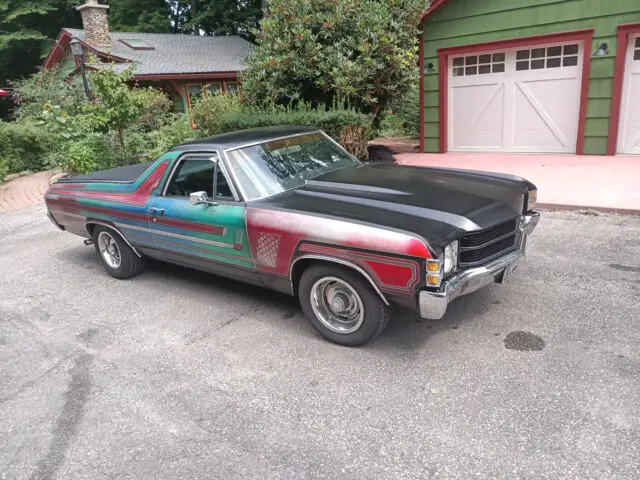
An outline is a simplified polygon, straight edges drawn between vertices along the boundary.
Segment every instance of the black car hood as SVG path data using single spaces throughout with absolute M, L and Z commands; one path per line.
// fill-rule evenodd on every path
M 526 191 L 535 186 L 524 179 L 513 176 L 473 171 L 388 165 L 367 165 L 357 168 L 346 168 L 318 176 L 301 187 L 260 202 L 270 207 L 338 217 L 413 232 L 422 236 L 434 246 L 442 246 L 465 232 L 484 229 L 513 218 L 522 212 Z

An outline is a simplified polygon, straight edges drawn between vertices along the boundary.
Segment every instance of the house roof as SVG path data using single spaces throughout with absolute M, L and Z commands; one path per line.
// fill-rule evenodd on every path
M 179 34 L 140 33 L 130 32 L 110 32 L 112 46 L 108 48 L 91 46 L 97 53 L 107 55 L 118 60 L 132 62 L 134 66 L 134 75 L 152 75 L 231 72 L 238 72 L 245 69 L 244 59 L 252 52 L 253 46 L 250 42 L 238 36 L 200 36 Z M 64 28 L 63 32 L 84 42 L 85 38 L 84 30 L 78 29 Z M 137 43 L 142 42 L 152 49 L 134 49 L 121 41 L 133 40 Z

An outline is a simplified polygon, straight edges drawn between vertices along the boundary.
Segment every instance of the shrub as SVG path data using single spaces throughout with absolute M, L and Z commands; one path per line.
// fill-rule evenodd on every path
M 182 143 L 196 139 L 203 134 L 201 131 L 192 128 L 187 114 L 173 114 L 166 123 L 157 129 L 149 132 L 145 137 L 145 143 L 146 147 L 145 154 L 145 158 L 150 159 L 155 159 L 170 149 Z
M 221 116 L 219 120 L 219 131 L 224 132 L 258 127 L 286 125 L 310 126 L 319 128 L 335 139 L 341 144 L 352 154 L 360 158 L 367 158 L 367 148 L 368 134 L 371 122 L 371 116 L 357 112 L 352 109 L 335 108 L 329 109 L 315 109 L 308 105 L 302 104 L 295 109 L 273 106 L 265 108 L 246 108 L 241 111 L 230 112 Z
M 418 23 L 425 6 L 425 0 L 270 0 L 269 13 L 261 22 L 261 30 L 257 33 L 257 46 L 247 60 L 247 69 L 243 75 L 243 93 L 248 104 L 259 104 L 267 100 L 288 103 L 299 100 L 328 105 L 338 99 L 363 112 L 379 114 L 388 108 L 390 101 L 406 91 L 412 80 L 411 76 L 418 59 Z
M 237 112 L 241 110 L 241 104 L 238 95 L 217 93 L 214 95 L 209 95 L 197 103 L 192 110 L 193 119 L 196 126 L 202 131 L 205 136 L 209 136 L 214 135 L 220 132 L 219 120 L 221 115 L 231 112 Z
M 0 159 L 1 167 L 4 172 L 3 177 L 9 174 L 28 170 L 35 171 L 42 169 L 46 156 L 50 150 L 53 140 L 43 127 L 29 121 L 22 121 L 20 122 L 0 122 Z
M 407 135 L 414 137 L 419 136 L 420 120 L 419 76 L 416 70 L 413 74 L 414 81 L 405 94 L 394 98 L 391 107 L 393 114 L 397 116 L 401 119 Z
M 378 128 L 375 133 L 375 137 L 393 137 L 402 136 L 406 135 L 406 131 L 403 119 L 399 116 L 395 114 L 389 113 L 384 116 Z

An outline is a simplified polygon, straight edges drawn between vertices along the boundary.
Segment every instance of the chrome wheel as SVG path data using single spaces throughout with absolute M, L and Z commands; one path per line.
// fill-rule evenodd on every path
M 117 243 L 112 235 L 104 229 L 98 236 L 98 247 L 103 259 L 108 266 L 113 269 L 118 269 L 121 264 L 121 253 Z
M 364 319 L 364 310 L 363 303 L 358 293 L 350 284 L 336 277 L 323 277 L 313 284 L 310 294 L 311 306 L 316 317 L 325 327 L 334 332 L 341 334 L 351 334 L 360 328 Z

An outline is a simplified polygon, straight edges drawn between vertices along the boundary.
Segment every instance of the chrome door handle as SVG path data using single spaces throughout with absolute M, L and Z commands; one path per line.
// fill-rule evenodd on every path
M 165 211 L 166 210 L 153 207 L 152 206 L 149 210 L 149 214 L 153 216 L 164 216 L 164 213 Z

